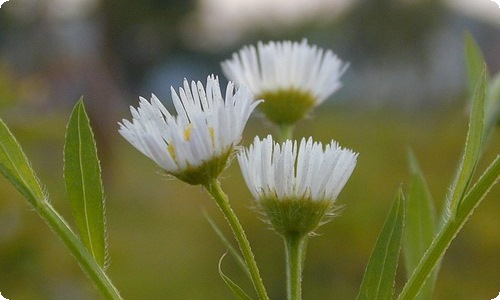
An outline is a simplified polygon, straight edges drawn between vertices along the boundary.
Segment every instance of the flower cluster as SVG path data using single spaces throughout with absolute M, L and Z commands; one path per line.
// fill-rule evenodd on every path
M 261 107 L 269 119 L 279 124 L 292 124 L 305 115 L 314 106 L 318 105 L 341 86 L 339 79 L 347 67 L 335 54 L 303 42 L 273 42 L 245 47 L 222 64 L 223 71 L 229 78 L 234 80 L 239 87 L 235 93 L 231 81 L 227 86 L 225 98 L 223 97 L 216 77 L 208 76 L 206 89 L 201 82 L 185 82 L 178 94 L 172 87 L 172 97 L 177 116 L 172 116 L 155 95 L 150 102 L 141 97 L 138 109 L 131 107 L 133 121 L 123 120 L 120 124 L 120 134 L 140 151 L 153 160 L 168 173 L 190 184 L 207 184 L 218 177 L 225 168 L 229 159 L 240 139 L 245 125 L 252 111 L 262 100 L 254 101 L 254 93 L 265 100 Z M 310 234 L 331 209 L 332 205 L 355 167 L 357 154 L 341 147 L 333 141 L 325 147 L 311 138 L 300 142 L 287 140 L 280 146 L 269 136 L 261 141 L 256 137 L 254 143 L 246 150 L 239 153 L 238 158 L 245 180 L 253 196 L 264 210 L 276 230 L 281 232 L 298 230 Z M 286 210 L 300 211 L 297 215 Z M 287 215 L 288 219 L 277 217 Z
M 218 178 L 227 165 L 241 138 L 244 127 L 253 109 L 264 100 L 260 107 L 268 119 L 277 124 L 280 129 L 282 144 L 276 143 L 271 136 L 261 140 L 257 137 L 249 148 L 240 151 L 237 155 L 243 176 L 256 202 L 275 231 L 283 237 L 286 245 L 287 275 L 287 292 L 289 299 L 301 299 L 301 277 L 306 240 L 326 218 L 331 213 L 334 202 L 354 170 L 357 160 L 357 153 L 341 147 L 333 140 L 324 147 L 322 143 L 303 138 L 300 142 L 289 140 L 294 124 L 308 114 L 311 109 L 321 103 L 341 86 L 339 79 L 348 67 L 334 53 L 309 45 L 305 39 L 300 43 L 293 42 L 269 43 L 246 47 L 221 64 L 227 77 L 238 85 L 236 93 L 230 81 L 223 98 L 217 78 L 209 75 L 205 89 L 201 82 L 185 82 L 178 95 L 172 87 L 172 98 L 177 115 L 173 117 L 153 94 L 150 102 L 141 97 L 138 109 L 131 108 L 132 121 L 124 120 L 120 124 L 120 134 L 141 152 L 153 160 L 168 173 L 190 184 L 201 184 L 212 197 L 226 218 L 239 245 L 244 262 L 255 289 L 260 299 L 269 299 L 248 241 L 240 223 L 220 185 Z

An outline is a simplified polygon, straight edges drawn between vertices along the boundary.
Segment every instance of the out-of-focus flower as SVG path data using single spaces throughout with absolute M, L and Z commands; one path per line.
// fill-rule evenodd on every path
M 192 81 L 190 86 L 186 79 L 178 95 L 172 87 L 172 97 L 177 116 L 172 116 L 154 94 L 149 102 L 141 97 L 138 109 L 131 107 L 132 121 L 122 120 L 119 131 L 122 136 L 136 148 L 154 161 L 168 173 L 190 184 L 206 184 L 211 180 L 216 179 L 225 168 L 234 149 L 241 139 L 242 132 L 251 113 L 261 101 L 253 102 L 253 96 L 248 89 L 242 86 L 234 93 L 231 81 L 227 86 L 225 99 L 222 95 L 218 79 L 212 75 L 207 78 L 206 90 L 202 83 Z
M 258 205 L 263 211 L 275 230 L 282 235 L 294 234 L 305 235 L 312 233 L 321 223 L 331 210 L 334 202 L 355 168 L 357 160 L 357 153 L 340 147 L 337 142 L 333 141 L 324 148 L 321 142 L 314 142 L 311 138 L 301 140 L 300 145 L 295 141 L 288 140 L 281 144 L 275 143 L 270 135 L 262 141 L 257 137 L 249 148 L 239 153 L 238 158 L 243 176 L 250 190 Z
M 222 70 L 227 77 L 238 85 L 247 85 L 257 98 L 266 100 L 260 107 L 268 119 L 280 125 L 292 125 L 305 116 L 314 107 L 320 104 L 333 93 L 341 87 L 340 78 L 349 65 L 344 63 L 330 50 L 324 50 L 313 45 L 309 45 L 305 39 L 301 43 L 288 41 L 280 42 L 258 43 L 257 48 L 253 46 L 245 46 L 238 52 L 233 54 L 231 59 L 222 62 Z

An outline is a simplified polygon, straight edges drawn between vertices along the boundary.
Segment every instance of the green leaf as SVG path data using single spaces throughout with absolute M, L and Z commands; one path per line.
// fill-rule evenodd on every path
M 40 202 L 46 199 L 39 181 L 30 165 L 28 160 L 14 136 L 4 122 L 0 119 L 0 171 L 36 209 Z
M 391 299 L 394 291 L 395 278 L 404 226 L 404 197 L 400 188 L 383 228 L 379 236 L 367 266 L 357 299 L 377 300 L 380 299 Z
M 223 273 L 222 268 L 222 261 L 225 257 L 226 253 L 219 259 L 218 270 L 221 277 L 229 288 L 230 288 L 234 295 L 238 297 L 238 299 L 249 300 L 253 300 L 243 291 L 244 290 L 240 287 L 226 275 Z
M 457 212 L 457 220 L 465 222 L 484 198 L 493 186 L 497 183 L 500 178 L 500 155 L 497 156 L 478 180 L 465 196 Z
M 424 176 L 419 166 L 416 158 L 412 152 L 409 153 L 409 162 L 411 175 L 409 191 L 406 204 L 406 222 L 403 248 L 407 277 L 409 279 L 427 249 L 431 244 L 436 232 L 435 208 Z M 416 299 L 422 300 L 427 299 L 431 299 L 431 296 L 436 275 L 430 280 L 429 280 Z
M 485 127 L 483 137 L 483 149 L 494 127 L 497 123 L 499 118 L 500 108 L 500 72 L 489 82 L 486 98 L 485 111 Z
M 71 115 L 67 128 L 64 152 L 65 165 L 64 166 L 64 174 L 68 196 L 70 201 L 74 218 L 81 238 L 84 244 L 92 255 L 101 266 L 104 267 L 106 255 L 105 230 L 104 205 L 103 189 L 101 177 L 101 171 L 96 149 L 93 133 L 81 98 L 75 106 Z
M 475 209 L 485 197 L 494 184 L 496 184 L 500 178 L 500 156 L 497 156 L 487 169 L 481 176 L 476 183 L 465 196 L 460 206 L 454 219 L 448 219 L 440 230 L 436 237 L 406 284 L 397 300 L 413 300 L 419 292 L 421 288 L 436 266 L 444 255 L 449 246 Z
M 484 127 L 485 100 L 486 86 L 486 72 L 484 68 L 477 85 L 474 94 L 471 114 L 464 152 L 460 165 L 455 175 L 455 179 L 451 188 L 450 193 L 447 199 L 447 216 L 453 218 L 460 203 L 469 186 L 471 180 L 481 153 Z
M 467 70 L 467 77 L 468 89 L 469 97 L 472 99 L 473 94 L 479 80 L 482 75 L 485 62 L 484 56 L 476 42 L 473 37 L 469 32 L 466 32 L 464 39 L 465 49 L 465 55 Z M 490 76 L 486 73 L 487 78 Z

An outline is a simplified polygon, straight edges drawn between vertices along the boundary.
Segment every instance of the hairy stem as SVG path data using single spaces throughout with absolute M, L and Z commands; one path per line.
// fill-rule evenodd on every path
M 244 260 L 250 273 L 253 285 L 258 295 L 260 300 L 269 300 L 267 293 L 260 275 L 254 255 L 251 249 L 250 244 L 243 229 L 236 215 L 230 205 L 227 196 L 222 190 L 220 184 L 217 180 L 214 180 L 209 183 L 204 185 L 205 188 L 213 198 L 229 224 L 232 230 L 234 236 L 237 241 Z

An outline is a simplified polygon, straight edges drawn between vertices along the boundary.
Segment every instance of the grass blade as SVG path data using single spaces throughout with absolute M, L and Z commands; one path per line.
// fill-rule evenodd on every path
M 226 254 L 224 254 L 220 259 L 219 261 L 218 268 L 219 273 L 221 277 L 229 288 L 230 288 L 234 295 L 238 297 L 238 299 L 249 300 L 253 300 L 243 291 L 244 290 L 240 287 L 226 275 L 223 273 L 222 268 L 222 261 L 224 258 Z
M 26 156 L 22 150 L 19 144 L 9 129 L 4 122 L 0 119 L 0 171 L 20 192 L 35 208 L 38 207 L 40 202 L 46 199 L 39 181 Z
M 104 207 L 103 189 L 101 177 L 101 171 L 92 130 L 81 98 L 75 106 L 71 115 L 67 128 L 64 152 L 65 163 L 64 166 L 64 174 L 68 196 L 70 201 L 74 218 L 82 241 L 92 255 L 101 266 L 104 267 L 106 255 L 105 232 Z
M 371 300 L 391 299 L 394 291 L 395 276 L 398 263 L 404 224 L 405 211 L 404 206 L 404 197 L 400 188 L 382 230 L 378 238 L 374 249 L 367 266 L 357 299 L 360 300 L 362 299 Z
M 425 252 L 432 242 L 436 231 L 435 208 L 424 176 L 418 164 L 416 157 L 410 151 L 409 158 L 409 162 L 411 175 L 409 191 L 406 204 L 406 219 L 403 250 L 407 275 L 409 279 Z M 432 292 L 436 275 L 434 274 L 432 279 L 427 282 L 416 299 L 422 300 L 427 299 L 431 299 Z

